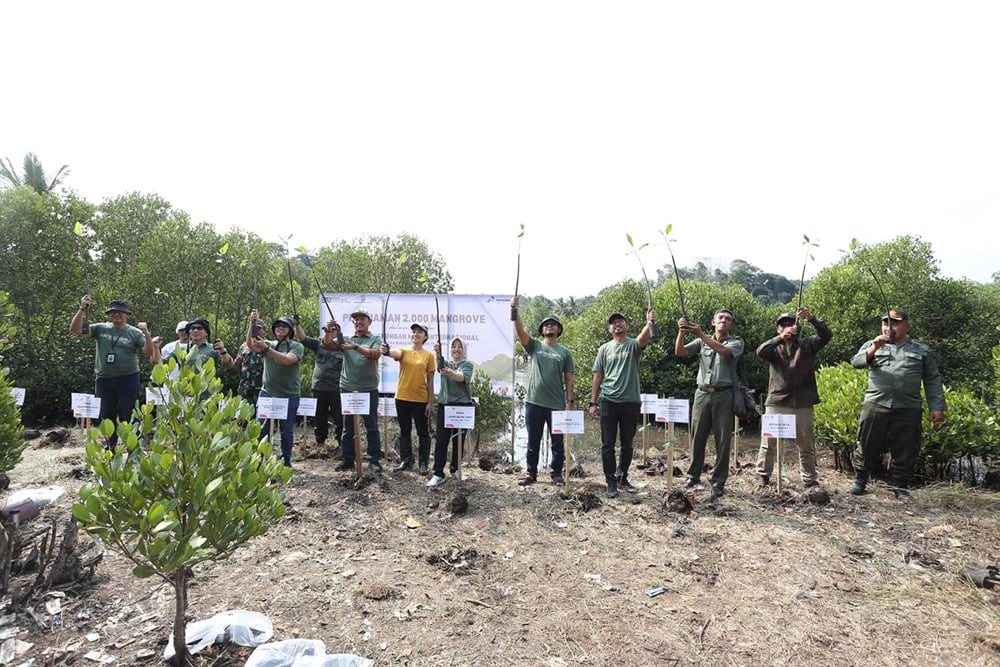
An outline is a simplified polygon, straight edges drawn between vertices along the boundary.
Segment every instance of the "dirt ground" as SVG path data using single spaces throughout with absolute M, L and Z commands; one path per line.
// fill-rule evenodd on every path
M 831 495 L 828 505 L 806 502 L 791 457 L 783 494 L 752 484 L 756 437 L 739 441 L 741 467 L 731 475 L 726 495 L 712 504 L 705 489 L 693 493 L 691 512 L 665 502 L 666 477 L 633 473 L 640 492 L 606 499 L 597 452 L 583 452 L 575 469 L 585 474 L 562 490 L 540 475 L 538 484 L 521 489 L 510 465 L 487 470 L 469 466 L 467 481 L 452 480 L 431 492 L 417 473 L 366 475 L 356 489 L 352 474 L 334 472 L 331 459 L 299 459 L 287 490 L 288 512 L 279 524 L 225 561 L 197 566 L 190 591 L 189 618 L 196 621 L 233 608 L 262 612 L 275 623 L 274 639 L 322 639 L 329 653 L 349 653 L 373 659 L 379 665 L 921 665 L 1000 665 L 1000 588 L 979 589 L 961 573 L 977 563 L 1000 564 L 1000 496 L 950 486 L 922 487 L 909 502 L 897 501 L 888 487 L 877 483 L 862 498 L 846 495 L 849 478 L 824 465 L 820 480 Z M 11 665 L 95 664 L 83 656 L 94 649 L 116 657 L 116 664 L 159 663 L 172 624 L 173 591 L 157 579 L 137 580 L 128 562 L 108 549 L 92 583 L 66 590 L 60 628 L 45 628 L 25 612 L 17 614 L 19 651 Z M 31 523 L 67 519 L 77 489 L 87 478 L 80 444 L 51 449 L 32 443 L 11 475 L 13 489 L 58 484 L 68 491 Z M 199 653 L 202 665 L 230 665 L 244 660 L 250 649 Z M 44 621 L 44 600 L 32 601 Z M 14 590 L 34 575 L 14 579 Z

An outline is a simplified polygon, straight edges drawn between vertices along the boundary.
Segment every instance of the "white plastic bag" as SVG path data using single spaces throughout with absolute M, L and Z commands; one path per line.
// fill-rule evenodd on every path
M 255 647 L 267 642 L 273 634 L 273 623 L 261 613 L 244 610 L 229 610 L 218 614 L 205 620 L 188 623 L 186 627 L 186 641 L 189 653 L 193 655 L 212 644 L 229 642 L 243 646 Z M 169 660 L 175 656 L 172 631 L 163 653 L 164 660 Z
M 21 503 L 30 499 L 36 506 L 40 508 L 45 506 L 57 499 L 64 493 L 64 487 L 57 485 L 38 488 L 30 488 L 20 489 L 11 493 L 7 499 L 6 506 L 10 507 Z
M 373 660 L 349 654 L 326 654 L 325 644 L 320 640 L 302 639 L 292 639 L 258 646 L 247 659 L 244 667 L 371 667 L 375 664 Z

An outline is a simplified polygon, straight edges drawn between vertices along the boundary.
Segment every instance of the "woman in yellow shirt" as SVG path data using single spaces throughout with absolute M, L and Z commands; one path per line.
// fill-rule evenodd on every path
M 411 325 L 411 347 L 389 350 L 388 343 L 382 346 L 383 353 L 400 363 L 395 403 L 400 432 L 399 448 L 401 460 L 396 472 L 408 470 L 413 466 L 412 437 L 412 428 L 415 424 L 419 442 L 418 457 L 420 475 L 427 475 L 430 447 L 429 420 L 434 414 L 434 395 L 433 386 L 436 361 L 434 353 L 422 347 L 429 337 L 428 331 L 423 325 L 415 323 Z

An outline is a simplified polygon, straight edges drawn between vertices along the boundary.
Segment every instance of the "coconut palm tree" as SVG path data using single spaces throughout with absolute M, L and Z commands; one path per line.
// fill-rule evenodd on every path
M 40 194 L 45 194 L 53 191 L 69 173 L 68 165 L 63 165 L 57 172 L 55 176 L 51 181 L 47 181 L 43 168 L 37 156 L 32 153 L 27 153 L 24 158 L 23 176 L 19 175 L 14 169 L 9 157 L 0 162 L 0 179 L 7 182 L 13 187 L 19 187 L 26 184 Z

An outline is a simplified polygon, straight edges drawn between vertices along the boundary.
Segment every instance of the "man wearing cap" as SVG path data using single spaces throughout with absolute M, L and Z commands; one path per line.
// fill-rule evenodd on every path
M 637 338 L 628 338 L 629 320 L 618 311 L 608 317 L 608 330 L 613 338 L 598 349 L 593 366 L 593 377 L 588 412 L 593 419 L 600 417 L 602 465 L 607 484 L 607 497 L 612 498 L 617 497 L 619 488 L 631 493 L 639 491 L 628 479 L 628 472 L 633 456 L 633 441 L 641 416 L 641 402 L 638 360 L 650 339 L 650 329 L 656 318 L 655 312 L 651 309 L 646 312 L 646 323 Z M 616 470 L 614 449 L 616 438 L 621 439 L 620 459 Z
M 412 432 L 415 425 L 418 438 L 418 462 L 420 474 L 426 475 L 429 467 L 430 443 L 429 420 L 434 416 L 434 375 L 437 369 L 435 353 L 423 348 L 429 336 L 427 328 L 419 323 L 412 323 L 411 328 L 411 347 L 390 350 L 388 343 L 383 342 L 381 348 L 383 354 L 389 356 L 400 363 L 395 400 L 395 404 L 400 433 L 400 463 L 394 472 L 400 472 L 410 469 L 413 463 Z
M 814 439 L 814 405 L 820 402 L 815 375 L 815 355 L 832 339 L 832 332 L 824 322 L 816 318 L 806 308 L 799 308 L 797 314 L 785 313 L 777 317 L 776 328 L 777 335 L 759 346 L 756 351 L 757 355 L 769 364 L 769 379 L 768 394 L 765 403 L 767 413 L 773 414 L 794 415 L 796 428 L 795 441 L 798 448 L 801 478 L 805 489 L 818 485 Z M 773 469 L 777 439 L 763 437 L 757 460 L 757 486 L 768 485 Z M 817 334 L 799 339 L 799 321 L 808 321 L 815 327 Z
M 342 350 L 327 348 L 319 338 L 306 336 L 297 314 L 294 318 L 296 339 L 307 349 L 313 351 L 316 355 L 312 380 L 312 393 L 316 401 L 316 409 L 314 433 L 317 445 L 323 446 L 329 433 L 329 422 L 331 415 L 334 423 L 335 441 L 339 444 L 342 434 L 344 421 L 342 412 L 339 388 L 344 356 Z M 331 319 L 322 328 L 324 336 L 328 333 L 335 335 L 340 326 Z
M 525 420 L 528 436 L 526 462 L 526 476 L 517 482 L 521 487 L 536 483 L 541 439 L 544 429 L 548 428 L 551 441 L 551 477 L 553 484 L 560 486 L 564 484 L 563 470 L 565 459 L 564 436 L 560 433 L 552 433 L 552 412 L 556 410 L 572 410 L 574 401 L 574 381 L 575 367 L 572 352 L 558 341 L 564 329 L 558 318 L 550 314 L 541 321 L 538 330 L 541 340 L 531 337 L 525 328 L 518 308 L 520 299 L 515 295 L 510 304 L 516 314 L 515 325 L 518 338 L 531 361 L 531 367 L 525 402 Z
M 210 325 L 206 319 L 199 318 L 186 323 L 186 332 L 187 344 L 175 348 L 174 354 L 181 362 L 192 364 L 195 369 L 199 370 L 208 358 L 213 358 L 218 374 L 223 367 L 230 368 L 234 362 L 227 349 L 221 341 L 209 342 L 211 335 Z
M 377 420 L 379 377 L 379 360 L 382 355 L 381 348 L 383 342 L 380 336 L 370 333 L 371 316 L 366 310 L 360 309 L 350 314 L 355 331 L 353 335 L 345 338 L 339 344 L 331 332 L 327 330 L 323 344 L 330 349 L 339 349 L 344 352 L 343 368 L 340 381 L 340 393 L 369 393 L 369 414 L 362 416 L 367 434 L 367 450 L 372 470 L 381 474 L 381 443 Z M 340 471 L 355 469 L 354 428 L 354 419 L 346 419 L 342 440 L 342 462 L 334 469 Z
M 675 354 L 679 357 L 697 354 L 699 359 L 696 390 L 692 410 L 692 458 L 685 487 L 690 489 L 698 484 L 703 468 L 708 437 L 712 433 L 715 443 L 716 457 L 711 479 L 712 499 L 722 496 L 729 472 L 729 460 L 734 427 L 733 386 L 738 383 L 737 363 L 744 350 L 743 338 L 731 335 L 735 321 L 733 313 L 728 309 L 718 309 L 712 319 L 713 334 L 709 335 L 697 325 L 682 317 L 678 321 L 678 332 L 675 344 Z M 693 334 L 697 339 L 685 344 L 684 333 Z
M 263 356 L 264 364 L 262 388 L 258 397 L 271 397 L 288 399 L 288 407 L 285 419 L 279 420 L 279 429 L 281 441 L 281 453 L 285 465 L 290 467 L 294 443 L 294 430 L 295 418 L 301 393 L 300 372 L 300 363 L 305 351 L 302 344 L 292 339 L 294 324 L 289 318 L 279 318 L 272 323 L 271 330 L 276 340 L 270 341 L 254 335 L 257 331 L 258 313 L 254 308 L 251 312 L 246 343 L 249 348 Z
M 891 455 L 889 471 L 897 498 L 909 497 L 906 489 L 912 481 L 919 455 L 922 432 L 922 410 L 921 383 L 925 393 L 931 421 L 936 423 L 944 420 L 946 407 L 942 381 L 933 352 L 928 346 L 909 337 L 910 322 L 906 311 L 892 309 L 882 314 L 881 335 L 862 345 L 850 362 L 855 368 L 868 369 L 868 382 L 858 426 L 858 446 L 853 458 L 856 477 L 848 492 L 854 495 L 864 494 L 870 476 L 881 472 L 882 456 L 887 450 Z
M 165 344 L 160 350 L 160 357 L 166 361 L 170 356 L 179 345 L 186 345 L 188 342 L 188 337 L 187 328 L 188 322 L 184 320 L 177 323 L 175 330 L 178 339 Z
M 116 419 L 120 422 L 129 420 L 137 402 L 139 390 L 139 351 L 153 359 L 155 347 L 146 322 L 139 322 L 137 328 L 127 324 L 127 317 L 132 314 L 127 304 L 119 300 L 111 300 L 105 312 L 110 322 L 88 324 L 84 319 L 93 302 L 92 297 L 88 294 L 81 298 L 79 308 L 72 319 L 70 329 L 77 336 L 94 338 L 96 342 L 95 357 L 95 395 L 101 400 L 99 419 Z M 113 448 L 117 441 L 117 432 L 108 439 L 108 447 Z

